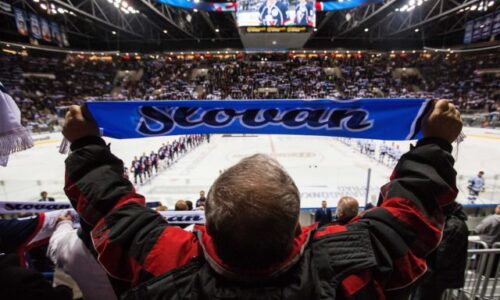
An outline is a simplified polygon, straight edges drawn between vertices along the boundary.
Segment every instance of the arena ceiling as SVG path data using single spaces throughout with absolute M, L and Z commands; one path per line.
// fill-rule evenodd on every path
M 19 7 L 63 24 L 67 29 L 71 49 L 103 51 L 125 51 L 150 52 L 184 50 L 242 49 L 243 46 L 234 13 L 209 12 L 188 10 L 172 7 L 159 3 L 155 0 L 126 0 L 128 5 L 133 8 L 133 13 L 125 13 L 113 5 L 113 0 L 16 0 L 7 2 L 14 7 Z M 305 49 L 374 49 L 381 50 L 404 49 L 417 49 L 425 46 L 434 47 L 453 47 L 462 46 L 465 22 L 499 10 L 500 0 L 387 0 L 382 3 L 341 11 L 317 12 L 316 28 L 312 29 L 310 36 L 304 46 Z M 0 40 L 6 42 L 29 43 L 29 38 L 18 35 L 13 12 L 0 8 Z M 414 4 L 412 9 L 407 9 L 410 3 Z

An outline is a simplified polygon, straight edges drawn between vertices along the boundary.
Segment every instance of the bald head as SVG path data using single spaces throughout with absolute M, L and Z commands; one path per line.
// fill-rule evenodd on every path
M 248 269 L 262 269 L 281 262 L 287 257 L 293 244 L 300 211 L 300 198 L 298 189 L 291 178 L 284 170 L 278 162 L 267 155 L 257 154 L 242 160 L 237 164 L 222 173 L 212 186 L 208 194 L 206 208 L 206 221 L 207 229 L 213 239 L 218 255 L 231 266 Z
M 178 200 L 175 205 L 175 211 L 183 211 L 188 210 L 188 203 L 187 205 L 186 201 L 182 200 Z
M 336 212 L 337 218 L 338 219 L 340 223 L 347 223 L 353 218 L 358 215 L 359 208 L 359 204 L 357 200 L 354 198 L 346 196 L 341 198 L 338 203 Z
M 500 205 L 497 205 L 495 209 L 495 214 L 496 214 L 500 215 Z

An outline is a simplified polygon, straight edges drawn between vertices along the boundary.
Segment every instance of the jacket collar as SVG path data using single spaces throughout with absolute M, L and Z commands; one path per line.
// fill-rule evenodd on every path
M 231 279 L 241 281 L 254 281 L 258 279 L 276 277 L 286 272 L 299 261 L 305 249 L 308 244 L 312 234 L 318 225 L 316 223 L 310 226 L 302 227 L 301 233 L 295 237 L 294 244 L 289 256 L 281 263 L 266 270 L 252 271 L 234 268 L 224 263 L 221 258 L 217 255 L 213 241 L 211 237 L 206 230 L 206 227 L 201 225 L 196 225 L 194 231 L 202 248 L 206 260 L 212 268 L 215 271 L 219 274 Z

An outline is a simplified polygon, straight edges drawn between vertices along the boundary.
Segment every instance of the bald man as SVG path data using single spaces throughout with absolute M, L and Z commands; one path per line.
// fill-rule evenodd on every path
M 359 204 L 358 202 L 355 198 L 347 196 L 346 197 L 342 197 L 338 202 L 336 213 L 337 221 L 337 223 L 343 225 L 349 223 L 352 219 L 358 215 L 359 209 Z

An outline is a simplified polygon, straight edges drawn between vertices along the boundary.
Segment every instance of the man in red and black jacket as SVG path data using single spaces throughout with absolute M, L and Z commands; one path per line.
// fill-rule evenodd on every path
M 459 135 L 462 125 L 458 111 L 447 100 L 439 100 L 423 125 L 424 138 L 410 151 L 401 158 L 392 175 L 390 183 L 382 188 L 380 206 L 363 213 L 345 225 L 329 225 L 317 230 L 316 225 L 301 227 L 298 221 L 300 206 L 299 191 L 290 177 L 276 161 L 266 155 L 256 155 L 246 158 L 220 175 L 208 193 L 206 208 L 206 226 L 196 226 L 192 233 L 170 225 L 157 213 L 145 207 L 145 199 L 136 193 L 132 184 L 122 176 L 123 163 L 110 152 L 95 125 L 79 107 L 72 107 L 67 115 L 63 134 L 72 144 L 73 152 L 66 161 L 66 193 L 83 220 L 91 229 L 92 240 L 100 262 L 112 277 L 129 283 L 131 289 L 124 297 L 130 299 L 386 299 L 409 287 L 427 271 L 426 257 L 438 244 L 441 239 L 444 221 L 442 209 L 453 203 L 457 193 L 451 143 Z

